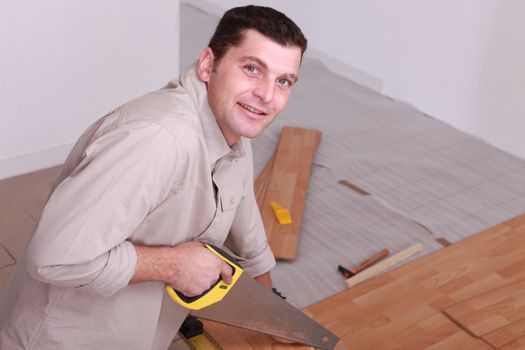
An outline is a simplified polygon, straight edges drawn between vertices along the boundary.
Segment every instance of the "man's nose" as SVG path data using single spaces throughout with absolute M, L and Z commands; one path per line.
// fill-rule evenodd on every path
M 258 85 L 254 90 L 254 95 L 255 95 L 265 102 L 271 102 L 273 99 L 274 94 L 275 84 L 273 81 L 267 80 L 261 80 Z

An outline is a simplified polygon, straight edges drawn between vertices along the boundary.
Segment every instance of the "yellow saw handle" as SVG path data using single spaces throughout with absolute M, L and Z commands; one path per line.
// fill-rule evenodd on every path
M 222 300 L 224 297 L 235 284 L 238 279 L 243 272 L 243 270 L 228 253 L 217 247 L 209 244 L 204 244 L 204 246 L 232 267 L 232 281 L 229 285 L 224 282 L 220 276 L 216 282 L 207 290 L 197 296 L 189 297 L 176 290 L 171 285 L 166 284 L 165 289 L 172 300 L 184 307 L 193 310 L 199 310 Z

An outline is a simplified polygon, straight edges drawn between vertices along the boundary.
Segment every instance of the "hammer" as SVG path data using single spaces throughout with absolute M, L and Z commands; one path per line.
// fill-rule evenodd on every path
M 385 257 L 389 255 L 389 250 L 385 248 L 378 253 L 371 257 L 354 268 L 348 269 L 340 265 L 338 267 L 338 271 L 339 271 L 343 274 L 345 278 L 349 278 L 353 276 L 359 272 L 374 264 Z

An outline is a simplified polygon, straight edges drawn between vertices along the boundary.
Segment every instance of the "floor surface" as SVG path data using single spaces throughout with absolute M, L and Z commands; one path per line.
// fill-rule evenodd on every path
M 10 278 L 16 264 L 22 257 L 25 247 L 37 221 L 47 197 L 60 170 L 60 165 L 26 174 L 0 180 L 0 303 L 7 290 Z M 168 350 L 184 350 L 189 349 L 180 339 L 176 339 Z
M 33 230 L 40 213 L 59 171 L 60 166 L 53 167 L 1 180 L 0 181 L 0 298 L 4 296 L 7 288 L 9 279 L 16 263 L 22 257 L 25 246 Z

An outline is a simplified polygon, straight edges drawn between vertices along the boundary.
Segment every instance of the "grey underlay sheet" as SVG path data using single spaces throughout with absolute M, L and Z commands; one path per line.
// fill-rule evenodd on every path
M 349 267 L 356 265 L 386 247 L 393 254 L 419 241 L 424 247 L 423 251 L 404 263 L 444 247 L 435 239 L 443 239 L 452 243 L 525 212 L 525 161 L 495 148 L 481 140 L 462 132 L 421 112 L 407 104 L 390 98 L 353 82 L 328 70 L 319 60 L 308 57 L 308 51 L 303 60 L 299 82 L 294 90 L 288 107 L 274 123 L 252 142 L 255 162 L 255 175 L 260 172 L 277 147 L 281 128 L 288 125 L 316 129 L 322 131 L 322 139 L 314 161 L 302 224 L 297 259 L 292 262 L 280 262 L 272 272 L 273 284 L 297 307 L 305 307 L 345 289 L 344 278 L 336 269 L 339 264 Z M 181 4 L 181 70 L 193 62 L 207 42 L 218 21 L 217 17 L 187 4 Z M 346 180 L 370 194 L 364 195 L 340 184 L 338 180 Z

